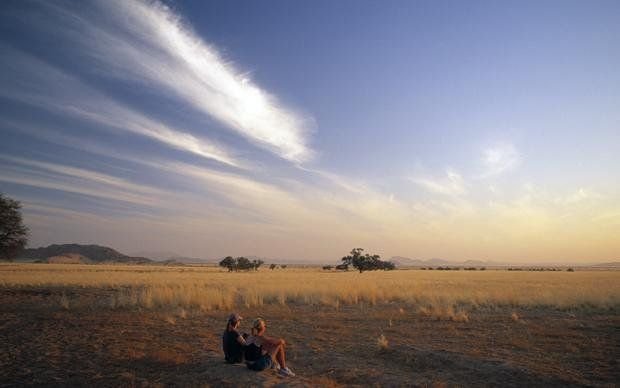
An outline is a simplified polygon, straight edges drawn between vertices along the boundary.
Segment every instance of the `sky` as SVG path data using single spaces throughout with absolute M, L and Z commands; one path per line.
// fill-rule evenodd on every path
M 55 243 L 92 243 L 110 246 L 125 253 L 162 252 L 201 258 L 248 255 L 297 261 L 334 263 L 356 246 L 385 257 L 402 256 L 419 259 L 484 260 L 506 263 L 595 263 L 620 260 L 620 2 L 614 1 L 206 1 L 6 1 L 0 3 L 0 191 L 21 202 L 32 248 Z

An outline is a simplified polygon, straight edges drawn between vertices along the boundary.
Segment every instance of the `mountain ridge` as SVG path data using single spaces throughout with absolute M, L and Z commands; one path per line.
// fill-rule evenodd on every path
M 136 257 L 125 255 L 109 247 L 93 244 L 84 245 L 82 244 L 53 244 L 46 247 L 32 248 L 28 248 L 21 251 L 17 258 L 19 260 L 29 259 L 42 260 L 47 260 L 54 257 L 58 257 L 74 255 L 80 255 L 94 263 L 107 262 L 136 263 L 151 263 L 153 260 L 143 257 Z

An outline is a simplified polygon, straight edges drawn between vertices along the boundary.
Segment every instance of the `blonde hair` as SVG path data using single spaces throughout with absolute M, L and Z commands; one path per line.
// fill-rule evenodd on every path
M 254 320 L 253 323 L 251 330 L 251 334 L 255 336 L 263 329 L 265 325 L 265 321 L 261 318 L 259 317 Z

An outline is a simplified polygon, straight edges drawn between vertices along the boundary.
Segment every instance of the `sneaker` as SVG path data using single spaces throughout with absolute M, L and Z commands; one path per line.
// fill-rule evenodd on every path
M 280 374 L 284 376 L 294 377 L 296 375 L 287 367 L 283 368 L 282 367 L 279 371 Z

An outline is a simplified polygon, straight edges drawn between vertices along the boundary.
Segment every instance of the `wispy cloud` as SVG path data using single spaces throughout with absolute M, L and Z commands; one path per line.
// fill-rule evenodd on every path
M 149 196 L 122 192 L 118 190 L 107 189 L 100 186 L 84 185 L 83 182 L 76 182 L 71 180 L 37 176 L 29 176 L 22 170 L 5 168 L 0 174 L 0 181 L 17 184 L 48 189 L 106 199 L 142 205 L 157 206 L 159 201 Z
M 65 22 L 73 27 L 67 34 L 82 50 L 99 64 L 100 70 L 112 76 L 140 81 L 144 86 L 157 88 L 176 96 L 199 111 L 219 121 L 251 142 L 288 160 L 299 163 L 309 160 L 314 153 L 306 144 L 311 120 L 283 105 L 276 97 L 253 82 L 246 73 L 239 71 L 212 46 L 203 41 L 181 18 L 166 6 L 156 1 L 130 1 L 112 0 L 97 2 L 98 10 L 110 17 L 107 23 L 102 23 L 99 16 L 91 13 L 78 14 L 72 10 L 54 6 L 50 8 L 66 17 Z M 74 34 L 76 28 L 82 34 Z
M 0 88 L 0 96 L 34 105 L 50 110 L 124 131 L 129 131 L 155 140 L 171 147 L 236 167 L 242 167 L 242 163 L 231 156 L 224 147 L 203 137 L 200 138 L 194 135 L 171 127 L 144 114 L 119 103 L 88 86 L 71 76 L 29 55 L 4 46 L 0 46 L 0 70 L 4 73 L 6 78 L 1 80 L 4 88 Z
M 162 210 L 178 190 L 174 192 L 149 185 L 140 183 L 93 170 L 55 163 L 41 161 L 6 155 L 0 155 L 0 161 L 3 165 L 0 174 L 0 181 L 16 184 L 77 194 L 85 196 L 138 205 L 143 205 L 151 209 L 158 209 Z
M 484 178 L 498 175 L 516 168 L 521 162 L 521 156 L 514 145 L 505 143 L 501 143 L 491 147 L 486 148 L 483 152 L 482 159 L 483 170 L 480 177 Z
M 423 177 L 416 177 L 409 179 L 413 182 L 432 193 L 454 196 L 465 194 L 467 191 L 464 179 L 460 174 L 451 169 L 447 169 L 445 172 L 445 176 L 439 178 Z
M 17 157 L 5 156 L 0 155 L 0 159 L 14 163 L 36 168 L 43 170 L 96 183 L 108 186 L 113 186 L 126 192 L 131 191 L 143 194 L 155 196 L 160 196 L 166 194 L 164 191 L 148 186 L 136 184 L 124 179 L 91 170 L 52 163 L 26 159 Z

